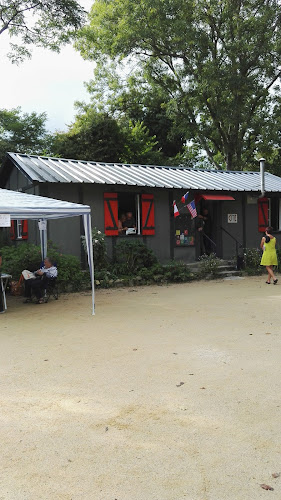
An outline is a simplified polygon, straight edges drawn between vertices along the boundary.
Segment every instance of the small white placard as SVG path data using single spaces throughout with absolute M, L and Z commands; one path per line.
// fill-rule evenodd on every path
M 237 214 L 228 214 L 227 219 L 229 224 L 230 223 L 237 223 L 238 221 L 238 219 Z
M 39 230 L 44 231 L 42 230 L 46 230 L 47 226 L 47 221 L 43 220 L 41 221 L 39 221 L 38 224 Z
M 7 214 L 0 214 L 0 227 L 10 227 L 11 225 L 11 216 Z
M 253 196 L 248 195 L 247 198 L 247 204 L 257 204 L 257 202 L 258 198 Z

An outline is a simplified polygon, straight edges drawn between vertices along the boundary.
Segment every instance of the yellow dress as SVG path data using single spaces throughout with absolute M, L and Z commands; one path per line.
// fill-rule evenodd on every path
M 267 244 L 265 241 L 264 246 L 264 250 L 260 264 L 260 265 L 267 266 L 276 265 L 278 264 L 276 250 L 275 248 L 276 244 L 276 239 L 274 236 Z

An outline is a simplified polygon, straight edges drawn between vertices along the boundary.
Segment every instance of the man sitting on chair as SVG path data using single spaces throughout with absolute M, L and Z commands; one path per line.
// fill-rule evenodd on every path
M 34 272 L 39 278 L 33 279 L 25 280 L 25 295 L 26 299 L 25 302 L 27 303 L 32 301 L 31 294 L 34 293 L 37 299 L 37 303 L 40 304 L 44 302 L 43 296 L 43 292 L 51 281 L 53 279 L 57 277 L 58 273 L 57 268 L 49 257 L 44 258 L 44 266 Z

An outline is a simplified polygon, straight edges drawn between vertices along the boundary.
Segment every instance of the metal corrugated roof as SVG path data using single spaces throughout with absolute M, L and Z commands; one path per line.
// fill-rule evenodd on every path
M 46 157 L 14 153 L 8 153 L 7 156 L 20 171 L 32 182 L 67 183 L 88 183 L 114 185 L 124 185 L 145 187 L 191 189 L 198 190 L 260 192 L 260 172 L 206 170 L 178 167 L 107 163 Z M 281 192 L 281 178 L 266 172 L 265 177 L 265 192 Z

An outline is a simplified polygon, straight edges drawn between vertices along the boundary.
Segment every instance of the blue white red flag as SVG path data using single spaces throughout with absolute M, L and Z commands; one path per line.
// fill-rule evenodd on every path
M 194 200 L 190 202 L 187 206 L 188 209 L 190 213 L 192 218 L 198 217 L 197 216 L 197 212 L 195 204 L 195 201 Z
M 174 217 L 176 217 L 180 215 L 179 212 L 178 208 L 177 207 L 175 200 L 173 203 L 174 211 Z
M 189 192 L 186 192 L 186 194 L 182 196 L 181 201 L 184 205 L 186 203 L 188 198 Z

